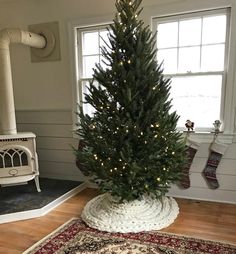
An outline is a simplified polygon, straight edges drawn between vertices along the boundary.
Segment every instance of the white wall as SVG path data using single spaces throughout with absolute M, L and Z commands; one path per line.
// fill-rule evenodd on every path
M 2 0 L 0 3 L 0 29 L 8 27 L 18 27 L 26 30 L 28 25 L 53 21 L 59 21 L 61 44 L 61 61 L 54 62 L 34 63 L 30 63 L 30 53 L 29 48 L 21 45 L 13 45 L 11 48 L 11 54 L 18 127 L 19 131 L 32 131 L 36 133 L 41 175 L 51 177 L 74 179 L 82 180 L 84 176 L 75 168 L 74 156 L 70 145 L 77 146 L 77 140 L 72 138 L 73 91 L 71 81 L 72 80 L 71 73 L 70 48 L 68 37 L 68 21 L 83 20 L 86 22 L 90 19 L 95 19 L 99 21 L 101 17 L 108 16 L 113 17 L 115 9 L 114 4 L 116 0 L 8 0 Z M 207 160 L 209 143 L 204 143 L 200 147 L 191 170 L 191 179 L 192 187 L 187 190 L 181 190 L 176 187 L 171 188 L 171 194 L 178 196 L 200 199 L 218 200 L 228 202 L 236 202 L 236 143 L 230 145 L 228 150 L 222 161 L 220 166 L 217 171 L 221 187 L 216 191 L 209 190 L 201 174 Z M 147 24 L 150 22 L 150 16 L 156 16 L 169 13 L 176 13 L 200 9 L 210 8 L 235 4 L 235 0 L 143 0 L 144 9 L 143 17 Z M 236 88 L 230 93 L 234 93 L 236 99 Z M 234 5 L 234 14 L 236 19 L 235 7 Z M 231 68 L 236 68 L 234 64 Z
M 53 21 L 59 21 L 61 42 L 61 61 L 56 62 L 38 63 L 31 64 L 30 59 L 30 53 L 29 48 L 19 45 L 12 46 L 12 65 L 16 108 L 21 110 L 26 109 L 71 109 L 72 105 L 72 92 L 70 78 L 70 74 L 68 54 L 68 39 L 67 22 L 71 19 L 76 18 L 91 17 L 103 15 L 113 11 L 114 1 L 99 0 L 99 5 L 97 0 L 40 0 L 18 0 L 0 4 L 0 28 L 11 27 L 19 27 L 26 30 L 28 25 Z M 94 7 L 96 8 L 89 8 L 89 6 Z

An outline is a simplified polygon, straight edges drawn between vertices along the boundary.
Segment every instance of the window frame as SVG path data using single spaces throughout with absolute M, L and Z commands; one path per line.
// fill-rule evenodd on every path
M 222 7 L 224 8 L 219 8 L 208 10 L 202 10 L 177 14 L 162 16 L 152 17 L 152 31 L 154 35 L 157 31 L 157 28 L 159 24 L 177 21 L 187 19 L 209 16 L 215 15 L 226 14 L 226 28 L 225 43 L 225 47 L 224 66 L 223 71 L 211 71 L 189 72 L 183 72 L 181 73 L 177 71 L 176 73 L 168 73 L 164 76 L 168 78 L 179 77 L 204 76 L 215 75 L 222 75 L 221 99 L 220 114 L 220 119 L 223 123 L 222 130 L 224 131 L 228 128 L 226 119 L 225 112 L 228 108 L 226 95 L 227 83 L 228 68 L 229 56 L 229 48 L 230 38 L 229 38 L 231 11 L 229 7 Z M 196 132 L 211 132 L 213 127 L 209 128 L 201 127 L 195 127 Z M 178 45 L 177 46 L 177 62 L 179 59 L 179 48 L 183 48 Z M 178 127 L 178 130 L 183 131 L 186 129 L 183 127 Z M 158 48 L 157 45 L 157 39 L 156 42 L 156 48 Z M 201 30 L 201 37 L 202 35 L 202 28 Z M 208 45 L 213 45 L 212 43 Z M 199 45 L 202 47 L 202 44 Z M 179 37 L 179 30 L 178 35 Z M 213 44 L 216 45 L 218 44 Z

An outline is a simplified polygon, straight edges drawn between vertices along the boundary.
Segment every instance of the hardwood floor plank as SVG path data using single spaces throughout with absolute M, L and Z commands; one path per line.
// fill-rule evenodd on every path
M 236 244 L 236 205 L 218 203 L 183 199 L 176 199 L 180 208 L 180 214 L 174 223 L 167 228 L 162 230 L 163 232 L 167 232 L 200 238 L 218 241 L 229 242 Z M 3 224 L 0 225 L 0 254 L 21 254 L 26 249 L 53 231 L 67 221 L 73 217 L 79 217 L 85 204 L 92 198 L 98 194 L 97 190 L 93 189 L 86 189 L 59 206 L 43 217 L 22 221 Z

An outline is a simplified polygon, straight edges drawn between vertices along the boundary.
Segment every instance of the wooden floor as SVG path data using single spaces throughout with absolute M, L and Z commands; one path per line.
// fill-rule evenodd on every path
M 219 203 L 204 202 L 182 199 L 177 199 L 180 209 L 180 214 L 174 223 L 169 227 L 161 231 L 174 233 L 219 241 L 230 242 L 236 244 L 236 205 L 232 205 Z M 97 195 L 97 191 L 93 189 L 86 189 L 56 208 L 51 212 L 43 217 L 39 218 L 0 225 L 0 254 L 21 254 L 26 249 L 61 225 L 72 217 L 79 216 L 86 202 Z

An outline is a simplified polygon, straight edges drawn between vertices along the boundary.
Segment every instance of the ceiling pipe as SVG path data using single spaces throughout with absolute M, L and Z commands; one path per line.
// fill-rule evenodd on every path
M 18 29 L 10 29 L 6 29 L 0 30 L 0 134 L 6 135 L 17 134 L 15 112 L 14 99 L 12 77 L 10 56 L 10 52 L 9 47 L 11 43 L 19 43 L 33 47 L 43 49 L 46 45 L 46 39 L 41 35 Z

